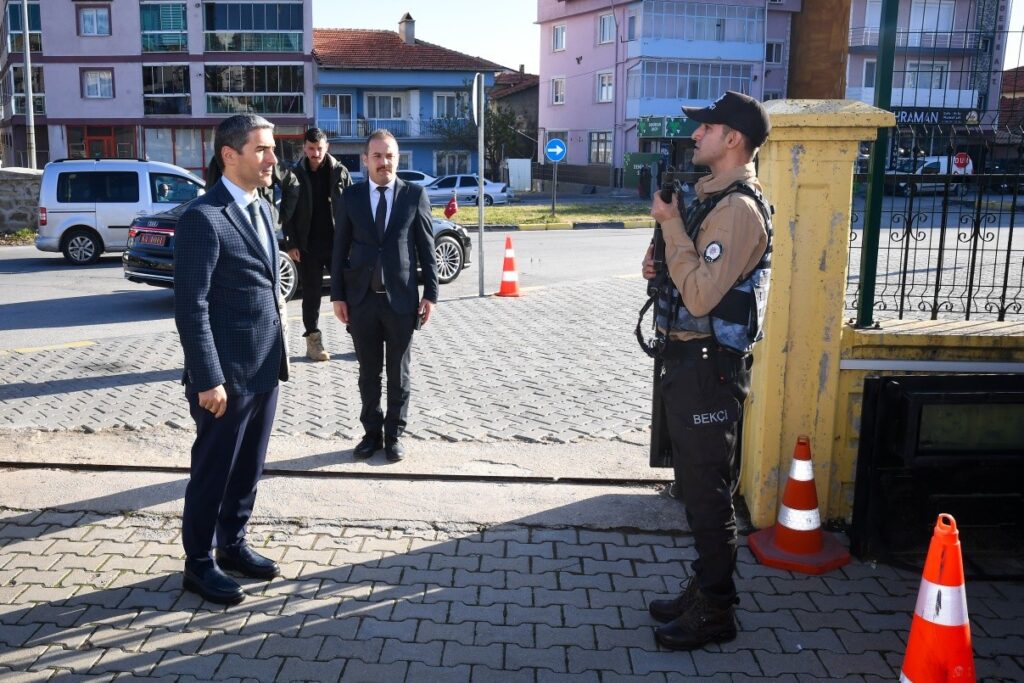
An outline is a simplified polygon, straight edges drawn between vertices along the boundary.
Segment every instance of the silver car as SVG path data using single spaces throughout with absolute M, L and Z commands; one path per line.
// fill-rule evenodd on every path
M 476 174 L 455 174 L 440 177 L 425 188 L 432 205 L 444 205 L 450 200 L 454 191 L 459 202 L 475 204 L 478 191 L 478 178 Z M 484 179 L 484 205 L 506 204 L 512 197 L 512 193 L 507 184 Z

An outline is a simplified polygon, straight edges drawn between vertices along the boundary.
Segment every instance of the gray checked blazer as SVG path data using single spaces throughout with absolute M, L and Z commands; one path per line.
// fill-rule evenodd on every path
M 288 379 L 287 357 L 278 304 L 278 265 L 275 257 L 270 259 L 252 227 L 247 214 L 236 204 L 227 188 L 219 181 L 183 213 L 177 227 L 174 242 L 175 321 L 184 352 L 185 364 L 182 382 L 190 393 L 201 392 L 223 384 L 228 395 L 263 393 L 274 388 L 279 381 Z M 269 206 L 261 200 L 264 229 L 271 225 Z

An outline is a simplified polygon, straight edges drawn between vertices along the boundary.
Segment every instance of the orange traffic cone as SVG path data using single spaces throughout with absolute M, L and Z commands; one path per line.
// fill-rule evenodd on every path
M 849 552 L 835 537 L 822 531 L 821 527 L 808 436 L 798 436 L 789 476 L 774 527 L 763 529 L 751 535 L 748 539 L 749 546 L 761 563 L 772 567 L 817 575 L 845 565 L 851 560 Z
M 519 297 L 520 293 L 518 285 L 518 277 L 515 264 L 515 257 L 510 236 L 506 236 L 505 247 L 505 252 L 502 277 L 500 288 L 495 296 L 510 297 Z
M 934 681 L 975 681 L 975 675 L 961 549 L 955 520 L 948 514 L 939 514 L 926 559 L 900 678 L 901 683 L 922 683 Z

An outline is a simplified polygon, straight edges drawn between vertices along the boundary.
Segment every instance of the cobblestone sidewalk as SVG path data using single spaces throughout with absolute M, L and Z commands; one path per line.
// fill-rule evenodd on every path
M 535 291 L 520 299 L 472 298 L 445 302 L 425 330 L 416 337 L 413 354 L 410 438 L 480 441 L 570 442 L 584 438 L 615 438 L 645 429 L 649 422 L 650 362 L 639 350 L 632 335 L 636 312 L 643 302 L 643 289 L 637 280 L 608 279 Z M 165 424 L 193 428 L 180 384 L 182 357 L 175 333 L 164 333 L 104 340 L 90 347 L 0 355 L 0 427 L 90 431 L 117 427 L 140 429 Z M 300 323 L 292 322 L 289 337 L 293 358 L 293 380 L 283 385 L 275 426 L 278 431 L 355 438 L 361 435 L 356 361 L 350 338 L 334 319 L 323 313 L 325 343 L 333 358 L 329 363 L 306 362 Z
M 677 590 L 682 562 L 695 557 L 689 537 L 632 532 L 530 527 L 513 523 L 485 530 L 412 524 L 387 529 L 325 522 L 253 524 L 250 540 L 283 564 L 284 577 L 268 583 L 246 582 L 249 597 L 240 605 L 222 609 L 181 591 L 178 518 L 153 516 L 105 516 L 73 512 L 0 510 L 0 679 L 6 681 L 136 680 L 193 681 L 581 681 L 604 683 L 619 681 L 892 681 L 898 674 L 920 577 L 883 566 L 855 563 L 822 577 L 809 578 L 759 566 L 742 546 L 739 561 L 741 634 L 736 641 L 692 653 L 660 651 L 654 643 L 646 602 Z M 1024 588 L 1020 584 L 974 582 L 967 589 L 979 681 L 1024 680 L 1024 643 L 1019 626 L 1024 615 Z

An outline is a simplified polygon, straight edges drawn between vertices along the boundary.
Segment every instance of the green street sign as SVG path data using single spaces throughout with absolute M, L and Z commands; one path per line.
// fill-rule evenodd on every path
M 639 119 L 637 125 L 638 137 L 643 138 L 659 138 L 664 137 L 665 121 L 664 117 L 645 117 Z
M 637 120 L 638 138 L 689 138 L 698 126 L 697 122 L 690 120 L 683 116 L 677 117 L 643 117 Z

